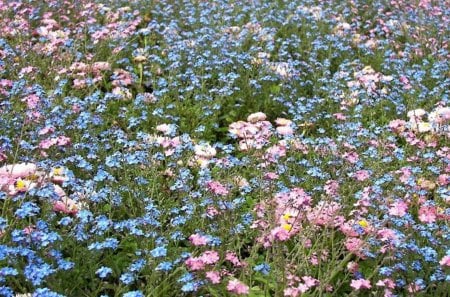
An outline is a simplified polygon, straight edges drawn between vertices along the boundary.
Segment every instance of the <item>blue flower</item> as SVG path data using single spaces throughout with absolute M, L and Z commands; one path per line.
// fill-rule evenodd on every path
M 154 269 L 157 271 L 166 271 L 164 272 L 170 271 L 173 267 L 172 263 L 165 261 L 167 262 L 162 262 L 158 264 L 158 266 Z
M 120 277 L 120 281 L 125 284 L 128 285 L 134 282 L 136 277 L 133 273 L 127 272 L 125 273 L 123 273 Z
M 46 277 L 56 272 L 56 270 L 46 263 L 31 263 L 26 266 L 24 270 L 24 274 L 27 279 L 35 286 L 39 286 L 44 280 Z
M 11 297 L 15 296 L 14 295 L 14 291 L 10 288 L 5 286 L 0 286 L 0 296 Z
M 150 251 L 150 253 L 154 258 L 159 257 L 165 257 L 167 254 L 167 249 L 163 246 L 159 247 L 158 247 Z
M 181 289 L 184 292 L 193 292 L 197 290 L 198 288 L 198 286 L 196 282 L 188 282 L 184 284 Z
M 122 296 L 125 297 L 144 297 L 144 294 L 140 291 L 131 291 L 126 293 Z
M 143 259 L 139 259 L 130 265 L 129 270 L 132 272 L 138 272 L 143 269 L 147 262 Z
M 88 248 L 90 250 L 100 250 L 109 248 L 114 250 L 115 249 L 118 247 L 119 242 L 117 239 L 113 238 L 108 238 L 103 242 L 96 242 L 89 245 Z
M 253 267 L 254 271 L 259 272 L 265 275 L 268 275 L 270 271 L 271 270 L 270 265 L 266 264 L 268 263 L 263 263 L 258 265 L 257 264 L 254 268 Z
M 9 267 L 5 267 L 0 269 L 0 277 L 7 276 L 13 276 L 18 275 L 18 271 L 14 268 Z
M 40 210 L 40 209 L 35 203 L 27 201 L 22 204 L 20 208 L 16 210 L 15 215 L 20 218 L 22 219 L 28 217 L 34 216 L 38 214 Z
M 65 296 L 54 292 L 47 288 L 38 288 L 40 289 L 36 289 L 32 296 L 35 297 L 65 297 Z
M 95 273 L 101 278 L 105 278 L 110 274 L 112 273 L 112 269 L 108 267 L 103 266 L 98 269 L 97 269 Z

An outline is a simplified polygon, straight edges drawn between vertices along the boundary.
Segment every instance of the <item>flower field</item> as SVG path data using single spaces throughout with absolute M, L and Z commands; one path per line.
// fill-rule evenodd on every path
M 238 296 L 450 296 L 450 279 L 450 3 L 445 0 L 357 0 L 335 1 L 291 0 L 217 0 L 64 1 L 0 0 L 0 296 L 101 296 L 105 297 Z

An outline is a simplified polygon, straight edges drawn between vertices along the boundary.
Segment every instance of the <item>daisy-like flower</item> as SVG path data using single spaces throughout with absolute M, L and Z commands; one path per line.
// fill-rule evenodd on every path
M 12 178 L 24 178 L 34 174 L 37 170 L 37 166 L 35 164 L 31 163 L 19 163 L 17 164 L 6 165 L 1 167 L 0 168 L 0 176 L 6 176 Z
M 267 116 L 264 113 L 260 112 L 250 114 L 247 118 L 247 121 L 251 123 L 255 123 L 257 122 L 266 120 Z

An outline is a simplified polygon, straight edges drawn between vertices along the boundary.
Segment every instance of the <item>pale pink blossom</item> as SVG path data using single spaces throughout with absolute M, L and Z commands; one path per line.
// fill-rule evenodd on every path
M 213 181 L 211 180 L 206 183 L 208 189 L 214 193 L 215 194 L 220 196 L 224 196 L 228 195 L 229 192 L 228 189 L 219 182 L 217 181 Z
M 366 170 L 360 170 L 356 171 L 354 175 L 355 179 L 359 181 L 363 181 L 367 180 L 370 176 L 370 172 Z
M 214 251 L 206 251 L 199 257 L 205 264 L 209 264 L 209 265 L 217 263 L 219 260 L 219 256 L 218 252 Z
M 230 292 L 240 295 L 247 295 L 249 292 L 249 287 L 238 280 L 236 279 L 232 279 L 231 281 L 230 279 L 227 285 L 227 290 Z
M 210 271 L 206 272 L 206 278 L 210 280 L 212 284 L 219 284 L 221 280 L 221 277 L 219 272 L 215 271 Z
M 35 164 L 31 163 L 19 163 L 15 164 L 7 165 L 0 167 L 0 177 L 3 176 L 11 178 L 24 178 L 29 176 L 35 174 L 37 170 L 37 166 Z
M 266 120 L 267 116 L 264 113 L 260 112 L 250 114 L 247 118 L 247 121 L 251 123 L 255 123 L 259 121 L 263 121 Z
M 292 121 L 288 119 L 282 118 L 277 118 L 275 121 L 275 123 L 279 126 L 290 126 L 292 123 Z
M 197 233 L 196 234 L 192 234 L 189 238 L 190 242 L 195 246 L 202 246 L 207 244 L 207 237 L 201 235 Z
M 359 159 L 359 155 L 355 152 L 347 152 L 343 154 L 343 158 L 352 164 L 358 163 L 357 162 Z
M 194 152 L 196 156 L 206 158 L 208 159 L 214 157 L 216 154 L 217 153 L 215 148 L 208 144 L 202 144 L 198 145 L 195 145 L 194 148 Z
M 289 287 L 285 289 L 284 290 L 284 296 L 287 297 L 295 297 L 300 296 L 298 295 L 302 292 L 300 292 L 299 288 L 295 287 Z
M 204 269 L 206 264 L 201 258 L 197 257 L 189 257 L 185 262 L 185 263 L 189 270 L 194 271 L 202 270 Z
M 404 217 L 402 216 L 406 215 L 408 208 L 408 204 L 403 201 L 402 199 L 391 204 L 390 208 L 389 209 L 389 214 L 395 216 Z
M 364 255 L 364 251 L 363 249 L 365 245 L 364 241 L 358 238 L 347 238 L 344 244 L 347 250 L 354 254 L 360 258 L 361 258 L 363 259 L 367 257 Z
M 375 284 L 378 286 L 385 287 L 390 289 L 394 289 L 395 287 L 395 283 L 392 279 L 386 278 L 382 280 L 380 280 Z
M 286 227 L 280 226 L 275 228 L 271 231 L 271 235 L 272 235 L 274 239 L 281 241 L 285 241 L 289 239 L 294 233 L 289 231 L 290 225 L 289 226 L 288 224 L 289 228 L 284 228 Z M 288 225 L 283 225 L 286 226 Z
M 443 257 L 439 262 L 441 266 L 445 266 L 450 267 L 450 255 L 447 255 Z
M 280 126 L 276 128 L 277 133 L 283 136 L 290 136 L 294 134 L 294 131 L 292 127 L 290 126 Z
M 171 125 L 167 124 L 161 124 L 156 126 L 156 130 L 163 133 L 164 134 L 170 134 L 170 133 L 172 130 Z
M 53 203 L 53 210 L 56 212 L 62 212 L 68 214 L 75 214 L 78 212 L 79 208 L 76 202 L 66 196 L 60 200 Z
M 436 212 L 436 208 L 433 206 L 421 206 L 418 213 L 419 215 L 419 220 L 423 223 L 433 223 L 436 221 L 437 217 Z
M 226 260 L 231 262 L 234 266 L 239 267 L 243 266 L 243 264 L 238 258 L 236 254 L 236 253 L 228 251 L 226 254 L 225 259 Z
M 366 289 L 370 289 L 371 287 L 370 281 L 365 279 L 359 279 L 355 280 L 352 280 L 350 286 L 355 289 L 357 290 Z

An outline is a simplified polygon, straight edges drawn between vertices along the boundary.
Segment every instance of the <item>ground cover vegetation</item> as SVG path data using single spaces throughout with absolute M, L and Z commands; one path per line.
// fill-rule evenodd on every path
M 88 1 L 0 1 L 0 296 L 9 296 L 401 296 L 445 296 L 450 290 L 450 108 L 449 103 L 450 81 L 449 49 L 450 5 L 448 1 L 357 0 L 339 1 L 285 0 L 271 1 L 194 0 Z

